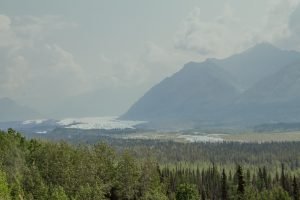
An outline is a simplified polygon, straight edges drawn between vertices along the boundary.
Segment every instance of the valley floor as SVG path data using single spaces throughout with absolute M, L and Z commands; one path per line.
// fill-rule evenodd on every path
M 179 142 L 246 142 L 244 143 L 255 142 L 259 143 L 268 142 L 287 142 L 300 141 L 300 131 L 293 132 L 282 132 L 270 133 L 266 132 L 260 133 L 255 132 L 235 133 L 230 133 L 226 134 L 222 133 L 216 133 L 186 132 L 146 132 L 129 134 L 121 137 L 121 138 L 126 139 L 143 139 L 164 140 L 162 141 L 169 140 Z

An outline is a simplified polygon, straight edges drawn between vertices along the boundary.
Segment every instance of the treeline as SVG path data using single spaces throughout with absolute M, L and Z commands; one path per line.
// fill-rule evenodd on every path
M 285 163 L 286 167 L 292 170 L 300 169 L 300 142 L 273 142 L 260 144 L 258 143 L 243 143 L 233 142 L 211 143 L 185 143 L 167 142 L 138 140 L 118 141 L 115 140 L 111 143 L 114 147 L 119 149 L 128 148 L 135 152 L 137 157 L 143 157 L 145 152 L 147 152 L 154 156 L 161 163 L 176 163 L 180 162 L 195 163 L 213 163 L 221 165 L 237 165 L 235 164 L 250 165 L 271 168 L 280 168 L 281 163 Z
M 119 129 L 118 131 L 104 132 L 101 130 L 87 130 L 63 129 L 56 129 L 55 131 L 48 134 L 26 134 L 26 137 L 54 141 L 65 141 L 65 142 L 77 145 L 82 144 L 92 145 L 96 144 L 100 141 L 110 145 L 117 151 L 121 152 L 125 149 L 129 149 L 134 152 L 134 156 L 138 158 L 142 158 L 147 154 L 151 154 L 161 164 L 165 164 L 182 162 L 195 163 L 212 163 L 223 165 L 234 165 L 238 164 L 247 165 L 252 165 L 258 167 L 266 166 L 268 168 L 280 168 L 281 163 L 285 163 L 286 168 L 293 170 L 300 168 L 300 141 L 290 142 L 267 142 L 263 144 L 255 143 L 221 142 L 223 143 L 181 143 L 172 141 L 135 139 L 123 139 L 122 137 L 131 131 L 134 132 L 139 130 L 126 130 L 124 134 Z
M 37 199 L 46 200 L 99 200 L 105 199 L 120 200 L 131 200 L 147 199 L 151 200 L 178 199 L 182 200 L 207 199 L 267 199 L 272 200 L 299 199 L 299 175 L 297 165 L 292 172 L 284 161 L 280 171 L 270 172 L 268 167 L 246 168 L 237 164 L 235 169 L 225 167 L 220 163 L 216 164 L 212 161 L 210 167 L 190 164 L 183 165 L 177 163 L 184 158 L 175 158 L 167 153 L 180 156 L 180 154 L 187 155 L 199 153 L 198 147 L 193 144 L 161 143 L 148 142 L 149 144 L 142 143 L 137 141 L 136 146 L 129 141 L 125 142 L 117 148 L 103 143 L 92 145 L 73 145 L 63 142 L 50 142 L 32 139 L 27 141 L 20 133 L 10 129 L 6 132 L 0 132 L 0 199 L 8 200 L 12 199 L 25 200 Z M 291 154 L 290 159 L 298 155 L 296 145 L 293 150 L 289 149 Z M 217 148 L 225 148 L 220 144 L 215 144 L 206 150 L 208 151 Z M 229 151 L 229 153 L 239 154 L 240 152 Z M 219 151 L 226 151 L 231 148 L 228 147 Z M 163 155 L 167 157 L 166 161 L 162 159 Z M 234 163 L 239 163 L 238 156 Z M 284 148 L 283 144 L 276 148 Z M 195 155 L 196 161 L 200 155 Z M 229 144 L 234 148 L 236 144 Z M 165 164 L 168 160 L 173 162 Z M 202 163 L 200 158 L 197 163 Z M 283 150 L 283 154 L 288 153 Z M 246 164 L 245 160 L 241 162 Z
M 151 154 L 160 164 L 165 164 L 182 162 L 193 163 L 213 163 L 223 165 L 234 165 L 238 164 L 247 165 L 252 165 L 258 167 L 264 166 L 272 169 L 280 168 L 281 163 L 285 163 L 286 168 L 293 170 L 300 168 L 300 142 L 270 142 L 262 144 L 256 143 L 243 143 L 233 142 L 211 143 L 182 143 L 170 141 L 135 139 L 124 139 L 120 138 L 120 134 L 104 134 L 100 131 L 94 130 L 90 130 L 86 131 L 69 129 L 57 129 L 55 132 L 47 134 L 42 134 L 30 135 L 30 138 L 36 138 L 44 140 L 56 141 L 65 141 L 65 142 L 77 145 L 82 144 L 92 145 L 96 144 L 100 141 L 110 145 L 118 152 L 121 152 L 125 149 L 129 149 L 133 152 L 135 157 L 142 158 L 147 154 Z
M 283 163 L 282 165 L 281 172 L 274 175 L 271 175 L 265 167 L 250 171 L 250 169 L 244 170 L 239 164 L 234 171 L 224 169 L 220 170 L 214 165 L 206 169 L 176 168 L 175 169 L 163 168 L 161 174 L 162 178 L 167 185 L 167 194 L 170 199 L 177 198 L 174 195 L 182 185 L 187 183 L 195 188 L 198 195 L 198 199 L 205 200 L 281 200 L 299 200 L 300 196 L 299 195 L 299 174 L 295 175 L 292 175 L 286 171 Z

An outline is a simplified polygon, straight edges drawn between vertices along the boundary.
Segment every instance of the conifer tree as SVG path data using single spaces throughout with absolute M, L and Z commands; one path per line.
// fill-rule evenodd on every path
M 294 175 L 293 180 L 293 199 L 295 200 L 299 200 L 299 190 L 296 178 Z
M 266 167 L 264 165 L 262 174 L 263 180 L 263 185 L 267 190 L 270 186 L 270 184 L 268 180 L 268 176 Z
M 237 191 L 238 198 L 239 200 L 243 199 L 243 197 L 245 190 L 245 183 L 243 173 L 242 167 L 239 164 L 237 167 L 237 174 L 236 172 L 238 184 Z
M 227 200 L 228 198 L 228 191 L 227 178 L 224 168 L 222 172 L 221 183 L 221 191 L 222 189 L 221 193 L 222 191 L 221 196 L 222 200 Z
M 287 191 L 288 190 L 286 182 L 287 182 L 286 179 L 285 172 L 285 168 L 283 162 L 281 165 L 281 180 L 280 178 L 281 183 L 281 187 L 285 190 Z

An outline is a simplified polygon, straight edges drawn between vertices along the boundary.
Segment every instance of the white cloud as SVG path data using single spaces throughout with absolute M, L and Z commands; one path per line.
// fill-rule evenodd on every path
M 279 44 L 281 40 L 284 40 L 290 37 L 291 37 L 291 31 L 289 26 L 289 22 L 291 15 L 294 11 L 299 3 L 299 1 L 297 0 L 272 0 L 269 5 L 270 9 L 268 10 L 267 14 L 264 18 L 263 23 L 264 21 L 263 27 L 260 31 L 257 37 L 260 37 L 260 40 L 268 41 L 268 42 L 276 44 Z
M 28 65 L 24 57 L 19 55 L 19 56 L 8 57 L 2 56 L 1 55 L 1 60 L 2 64 L 0 76 L 0 90 L 2 95 L 10 95 L 14 94 L 14 91 L 18 91 L 23 88 L 30 75 L 28 68 Z
M 11 21 L 10 18 L 4 15 L 0 15 L 0 30 L 3 31 L 9 30 L 10 28 Z
M 62 21 L 60 18 L 48 17 L 39 19 L 35 17 L 25 17 L 24 19 L 18 18 L 15 20 L 7 16 L 1 15 L 0 18 L 0 80 L 0 93 L 2 97 L 7 96 L 12 98 L 25 100 L 35 102 L 51 102 L 51 99 L 68 95 L 74 95 L 83 91 L 85 87 L 85 79 L 83 69 L 75 60 L 72 54 L 56 44 L 49 44 L 43 39 L 46 33 L 49 33 L 52 28 L 54 30 L 63 28 L 67 23 Z M 20 23 L 23 19 L 27 23 Z M 56 19 L 59 20 L 56 25 Z
M 199 55 L 205 57 L 225 57 L 243 50 L 257 43 L 266 41 L 280 46 L 282 41 L 292 37 L 293 32 L 289 24 L 290 17 L 299 3 L 299 0 L 271 0 L 268 5 L 270 9 L 267 9 L 266 15 L 261 17 L 260 22 L 253 26 L 248 24 L 239 16 L 242 14 L 236 15 L 234 8 L 228 5 L 225 6 L 222 14 L 210 20 L 203 20 L 201 16 L 201 12 L 200 8 L 195 8 L 185 20 L 182 25 L 175 38 L 175 48 L 185 51 L 195 52 Z M 296 23 L 294 24 L 299 24 L 300 17 Z
M 61 16 L 36 16 L 10 17 L 0 14 L 0 95 L 24 100 L 35 105 L 41 102 L 39 107 L 60 101 L 62 98 L 96 90 L 113 88 L 117 90 L 127 89 L 144 91 L 167 76 L 172 74 L 181 68 L 183 64 L 192 60 L 200 61 L 208 57 L 225 57 L 243 50 L 259 42 L 268 41 L 281 47 L 300 50 L 300 28 L 299 24 L 300 14 L 299 0 L 270 0 L 269 8 L 258 23 L 247 24 L 241 15 L 240 11 L 232 5 L 227 4 L 219 15 L 209 20 L 202 18 L 201 8 L 196 8 L 186 17 L 174 38 L 174 46 L 163 46 L 154 42 L 146 42 L 143 50 L 135 54 L 129 51 L 122 54 L 108 54 L 104 51 L 100 53 L 97 61 L 96 55 L 85 55 L 94 59 L 90 64 L 76 62 L 75 54 L 63 48 L 61 44 L 52 42 L 47 37 L 61 29 L 65 31 L 80 26 L 75 23 L 66 21 Z
M 298 6 L 294 8 L 292 13 L 290 14 L 288 19 L 287 20 L 286 31 L 289 33 L 284 37 L 280 38 L 275 42 L 279 45 L 287 49 L 297 50 L 300 51 L 300 27 L 299 23 L 300 19 L 300 4 L 298 4 Z
M 241 49 L 251 41 L 250 27 L 248 27 L 245 25 L 241 26 L 242 22 L 237 19 L 234 15 L 233 9 L 229 5 L 225 6 L 223 14 L 210 21 L 202 20 L 201 16 L 201 12 L 200 8 L 194 9 L 184 22 L 180 30 L 175 38 L 175 48 L 183 50 L 196 52 L 200 55 L 207 57 L 215 56 L 220 57 L 227 56 Z
M 146 42 L 143 51 L 136 55 L 131 55 L 130 52 L 126 52 L 122 55 L 105 56 L 105 53 L 100 55 L 98 61 L 92 66 L 82 66 L 77 62 L 72 53 L 62 48 L 59 44 L 49 43 L 46 36 L 52 32 L 65 27 L 73 27 L 76 25 L 65 23 L 62 19 L 53 17 L 17 17 L 11 18 L 3 15 L 0 19 L 0 65 L 0 93 L 2 97 L 7 96 L 42 109 L 46 106 L 51 108 L 51 104 L 55 105 L 64 98 L 78 95 L 82 93 L 104 89 L 127 89 L 138 90 L 138 93 L 147 89 L 168 75 L 175 72 L 184 63 L 181 55 L 172 50 L 167 50 L 151 42 Z
M 75 28 L 79 25 L 73 22 L 66 21 L 63 17 L 54 15 L 46 15 L 44 16 L 38 17 L 34 16 L 30 16 L 14 17 L 13 20 L 13 28 L 18 34 L 20 36 L 25 39 L 26 38 L 30 41 L 36 41 L 45 39 L 48 35 L 54 33 L 52 32 L 64 29 Z
M 35 94 L 39 94 L 44 93 L 43 95 L 48 94 L 45 96 L 62 96 L 75 95 L 80 93 L 84 91 L 85 85 L 85 79 L 83 70 L 80 65 L 75 62 L 73 55 L 55 44 L 45 44 L 47 45 L 38 48 L 40 59 L 36 58 L 37 54 L 33 55 L 32 57 L 28 57 L 29 61 L 32 65 L 31 72 L 32 74 L 31 79 L 28 84 L 31 84 L 31 89 Z
M 4 15 L 0 15 L 0 46 L 1 48 L 6 47 L 13 46 L 17 46 L 19 41 L 18 40 L 15 35 L 15 34 L 11 28 L 11 19 L 8 17 Z
M 182 53 L 177 53 L 172 49 L 167 49 L 160 46 L 152 42 L 146 42 L 143 49 L 139 54 L 135 55 L 131 55 L 127 52 L 121 55 L 109 56 L 102 54 L 100 54 L 97 66 L 88 69 L 94 73 L 88 74 L 89 78 L 93 84 L 94 85 L 90 87 L 92 91 L 98 88 L 93 88 L 93 86 L 100 88 L 135 88 L 139 87 L 148 88 L 154 84 L 158 82 L 167 76 L 177 71 L 187 59 L 183 59 Z

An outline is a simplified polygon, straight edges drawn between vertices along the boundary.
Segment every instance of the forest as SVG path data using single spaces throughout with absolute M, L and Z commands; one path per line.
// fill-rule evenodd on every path
M 31 200 L 35 199 L 48 200 L 100 200 L 104 199 L 119 200 L 197 200 L 299 200 L 300 172 L 300 142 L 248 143 L 225 142 L 221 143 L 191 143 L 165 142 L 153 140 L 128 140 L 122 139 L 108 140 L 104 139 L 92 144 L 74 143 L 63 141 L 52 141 L 44 139 L 27 139 L 20 133 L 12 129 L 5 131 L 0 131 L 0 200 Z

